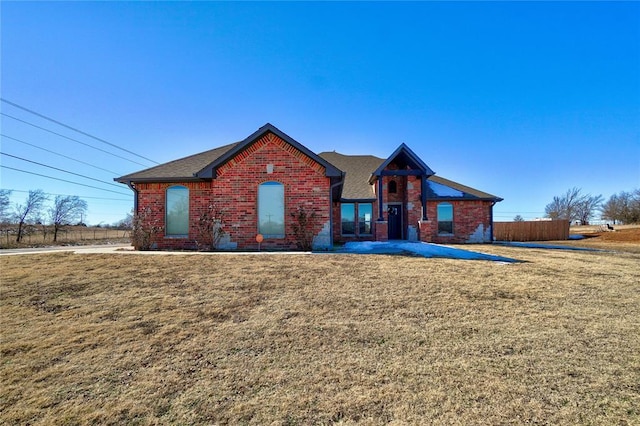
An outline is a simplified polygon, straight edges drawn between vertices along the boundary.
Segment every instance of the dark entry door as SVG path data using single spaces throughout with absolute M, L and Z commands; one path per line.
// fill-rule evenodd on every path
M 388 208 L 388 240 L 398 240 L 402 239 L 402 205 L 390 205 Z

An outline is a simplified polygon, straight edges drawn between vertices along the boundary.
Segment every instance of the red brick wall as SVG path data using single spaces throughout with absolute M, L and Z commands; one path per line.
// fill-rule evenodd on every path
M 490 242 L 491 216 L 492 203 L 489 201 L 445 201 L 452 204 L 453 208 L 453 235 L 439 235 L 437 228 L 437 205 L 440 203 L 436 201 L 427 201 L 428 221 L 421 224 L 420 229 L 420 241 L 439 243 L 447 243 Z
M 238 249 L 257 249 L 257 244 L 255 238 L 258 232 L 257 201 L 258 184 L 268 181 L 276 181 L 285 185 L 285 239 L 265 239 L 260 246 L 264 249 L 293 249 L 297 245 L 291 229 L 292 221 L 291 214 L 300 206 L 316 213 L 314 235 L 318 234 L 323 228 L 328 229 L 329 215 L 329 197 L 330 179 L 325 176 L 325 168 L 275 135 L 268 133 L 217 170 L 219 176 L 211 181 L 190 183 L 137 184 L 139 195 L 139 211 L 150 206 L 156 219 L 164 225 L 166 187 L 177 184 L 186 186 L 190 191 L 190 226 L 188 238 L 167 238 L 163 234 L 156 237 L 155 242 L 158 248 L 194 248 L 197 234 L 197 220 L 200 215 L 211 203 L 225 211 L 225 222 L 224 229 L 232 243 L 237 243 Z M 267 173 L 267 164 L 273 164 L 273 173 Z
M 195 248 L 195 240 L 197 233 L 197 227 L 195 221 L 213 201 L 211 194 L 211 182 L 201 182 L 152 183 L 139 183 L 135 185 L 138 192 L 138 213 L 150 207 L 150 220 L 164 227 L 165 223 L 165 206 L 166 192 L 167 188 L 177 185 L 186 186 L 189 190 L 189 213 L 190 219 L 189 234 L 189 238 L 165 237 L 164 230 L 156 236 L 153 242 L 159 248 L 184 249 L 190 249 Z
M 340 219 L 340 203 L 334 205 L 334 242 L 341 242 L 360 240 L 369 240 L 386 241 L 388 228 L 386 208 L 388 203 L 403 202 L 403 215 L 404 235 L 405 239 L 416 238 L 422 241 L 438 243 L 469 243 L 490 242 L 491 237 L 491 215 L 492 203 L 488 201 L 449 201 L 453 206 L 454 235 L 439 235 L 437 231 L 437 201 L 427 201 L 427 213 L 428 221 L 422 221 L 421 188 L 421 180 L 419 176 L 383 176 L 383 217 L 385 221 L 381 224 L 375 220 L 378 218 L 378 209 L 377 202 L 373 202 L 374 234 L 366 237 L 346 236 L 341 236 Z M 388 194 L 388 185 L 391 180 L 395 180 L 398 191 L 394 194 Z M 378 188 L 376 184 L 376 193 Z

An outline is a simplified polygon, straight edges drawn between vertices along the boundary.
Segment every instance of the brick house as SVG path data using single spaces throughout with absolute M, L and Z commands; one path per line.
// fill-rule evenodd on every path
M 120 177 L 114 180 L 128 185 L 135 193 L 134 208 L 135 213 L 145 210 L 151 213 L 150 218 L 163 226 L 163 232 L 155 236 L 152 247 L 172 249 L 195 248 L 198 218 L 212 205 L 225 212 L 224 237 L 217 246 L 223 249 L 257 249 L 256 235 L 261 234 L 264 239 L 260 245 L 265 249 L 290 249 L 296 247 L 296 240 L 292 230 L 293 214 L 301 207 L 315 215 L 312 225 L 313 248 L 327 249 L 338 243 L 356 240 L 404 240 L 443 243 L 476 243 L 492 241 L 493 206 L 500 198 L 437 176 L 409 147 L 402 143 L 387 159 L 366 155 L 345 155 L 334 152 L 315 153 L 270 124 L 266 124 L 244 140 Z

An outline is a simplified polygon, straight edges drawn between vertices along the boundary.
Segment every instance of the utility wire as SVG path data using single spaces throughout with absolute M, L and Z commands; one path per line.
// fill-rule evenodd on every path
M 114 144 L 90 134 L 68 125 L 20 105 L 19 105 L 4 98 L 0 98 L 1 101 L 30 113 L 39 117 L 86 136 L 128 153 L 140 158 L 144 159 L 150 162 L 156 164 L 160 164 L 155 161 Z
M 80 196 L 80 198 L 103 200 L 116 201 L 126 201 L 130 202 L 131 200 L 127 199 L 113 198 L 100 197 L 88 196 Z M 69 194 L 62 194 L 52 193 L 42 192 L 46 195 L 63 196 L 72 196 Z M 7 190 L 13 192 L 26 193 L 30 192 L 26 190 L 8 189 L 4 188 Z
M 116 154 L 110 152 L 99 148 L 87 143 L 78 140 L 61 134 L 18 118 L 4 113 L 0 112 L 0 116 L 1 115 L 34 127 L 40 129 L 58 136 L 75 142 L 94 149 L 107 154 L 142 166 L 147 168 L 147 165 L 138 162 Z
M 40 174 L 33 172 L 23 170 L 7 166 L 0 164 L 0 168 L 2 168 L 21 172 L 33 175 L 47 178 L 60 181 L 77 185 L 91 188 L 109 192 L 115 193 L 119 195 L 131 195 L 115 191 L 84 184 L 71 181 L 59 178 L 49 176 Z
M 113 174 L 118 175 L 119 173 L 105 169 L 77 159 L 41 147 L 22 140 L 17 139 L 13 137 L 0 133 L 0 136 L 10 139 L 15 141 L 50 153 L 82 164 Z
M 102 180 L 94 178 L 84 175 L 72 172 L 66 170 L 51 166 L 41 163 L 13 155 L 4 152 L 0 152 L 0 154 L 27 162 L 59 171 L 91 180 L 99 182 L 103 184 L 117 187 L 121 189 L 121 186 L 110 182 L 105 182 Z

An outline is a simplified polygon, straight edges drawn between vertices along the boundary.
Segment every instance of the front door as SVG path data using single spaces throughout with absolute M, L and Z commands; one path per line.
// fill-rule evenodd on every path
M 399 205 L 389 205 L 387 210 L 388 214 L 388 240 L 398 240 L 402 239 L 402 205 L 398 204 Z

